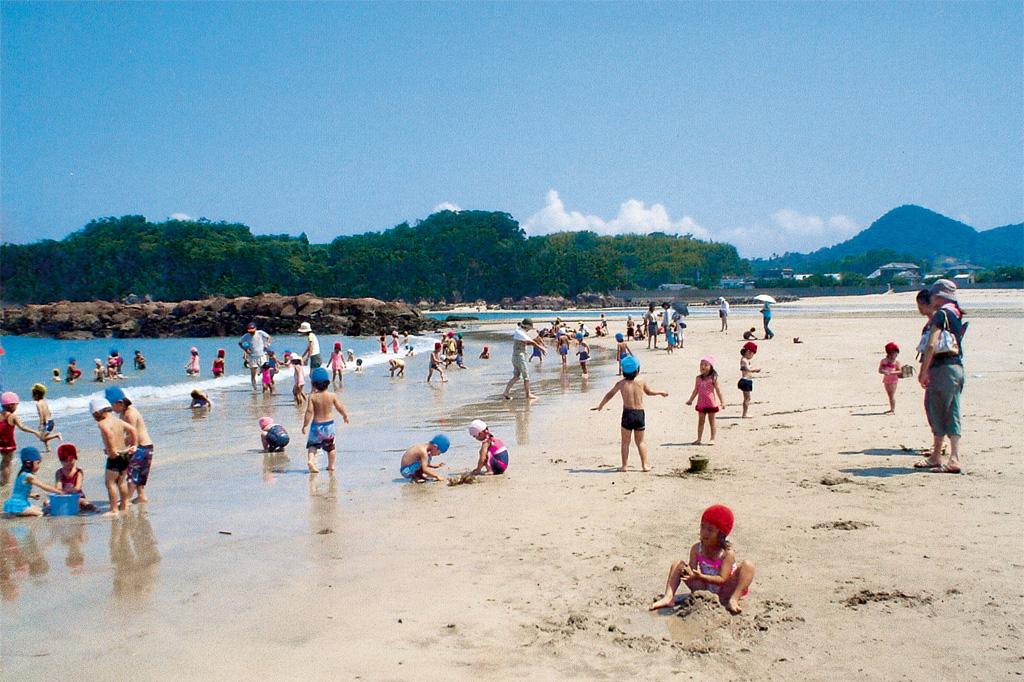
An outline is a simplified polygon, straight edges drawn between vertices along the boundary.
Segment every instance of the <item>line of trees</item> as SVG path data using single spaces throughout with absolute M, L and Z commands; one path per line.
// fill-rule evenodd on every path
M 219 295 L 234 296 L 270 292 L 293 294 L 309 291 L 322 296 L 369 296 L 390 300 L 464 301 L 535 295 L 573 296 L 586 291 L 605 292 L 615 289 L 654 288 L 665 281 L 715 287 L 723 274 L 747 274 L 750 268 L 733 246 L 666 234 L 601 236 L 586 231 L 528 237 L 508 213 L 480 211 L 441 211 L 416 224 L 404 223 L 383 232 L 338 237 L 328 244 L 310 244 L 305 235 L 254 235 L 246 225 L 205 220 L 152 223 L 140 215 L 98 219 L 60 241 L 47 240 L 25 245 L 0 244 L 0 287 L 7 302 L 43 302 L 61 300 L 119 299 L 131 293 L 171 301 Z

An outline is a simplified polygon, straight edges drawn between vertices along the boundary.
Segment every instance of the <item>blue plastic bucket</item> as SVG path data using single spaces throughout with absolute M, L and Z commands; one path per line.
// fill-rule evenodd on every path
M 74 493 L 72 494 L 49 495 L 50 509 L 51 516 L 73 516 L 79 514 L 79 503 L 80 493 Z

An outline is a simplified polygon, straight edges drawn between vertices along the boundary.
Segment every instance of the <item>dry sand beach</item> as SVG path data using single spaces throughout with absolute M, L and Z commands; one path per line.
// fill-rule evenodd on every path
M 690 325 L 684 350 L 671 355 L 634 345 L 646 380 L 671 396 L 645 400 L 653 473 L 634 471 L 618 474 L 619 400 L 600 412 L 589 411 L 614 381 L 605 374 L 583 386 L 574 365 L 564 382 L 545 374 L 534 406 L 513 405 L 515 443 L 508 475 L 456 486 L 396 484 L 390 462 L 372 493 L 352 492 L 347 483 L 344 443 L 337 478 L 315 477 L 301 495 L 279 491 L 262 503 L 274 513 L 252 514 L 241 499 L 226 511 L 208 500 L 232 490 L 202 490 L 194 515 L 163 527 L 159 568 L 136 552 L 129 567 L 118 573 L 119 535 L 109 533 L 114 574 L 42 583 L 4 610 L 3 665 L 6 679 L 46 678 L 71 671 L 77 677 L 327 679 L 1003 679 L 1024 672 L 1021 620 L 1024 615 L 1024 465 L 1021 461 L 1024 307 L 1020 292 L 964 291 L 961 297 L 972 326 L 966 339 L 963 456 L 966 475 L 935 475 L 910 468 L 930 439 L 916 379 L 900 381 L 896 416 L 889 416 L 877 366 L 889 339 L 902 345 L 901 362 L 911 362 L 922 323 L 910 294 L 883 297 L 906 312 L 847 316 L 842 310 L 880 297 L 812 301 L 834 307 L 835 316 L 786 316 L 801 303 L 776 308 L 774 341 L 760 343 L 751 420 L 739 420 L 738 368 L 742 319 L 720 334 L 717 320 Z M 701 511 L 716 502 L 735 510 L 734 547 L 759 571 L 741 615 L 731 616 L 712 599 L 681 599 L 671 612 L 649 613 L 670 567 L 696 540 Z M 695 448 L 696 413 L 686 405 L 701 355 L 715 354 L 728 409 L 720 414 L 718 445 Z M 457 469 L 470 469 L 474 448 L 458 440 L 470 419 L 490 411 L 510 369 L 506 356 L 493 358 L 494 394 L 452 410 L 444 423 L 458 443 Z M 119 521 L 138 547 L 146 547 L 144 513 Z M 706 474 L 686 474 L 687 458 L 698 451 L 712 459 Z M 54 608 L 66 611 L 60 631 L 39 632 Z M 88 527 L 105 542 L 109 521 Z M 231 471 L 227 464 L 205 472 L 215 480 Z M 183 485 L 161 497 L 199 494 Z

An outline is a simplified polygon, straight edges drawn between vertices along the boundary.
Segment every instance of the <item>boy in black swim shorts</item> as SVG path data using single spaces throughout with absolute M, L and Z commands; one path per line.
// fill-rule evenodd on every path
M 668 397 L 668 393 L 654 390 L 642 380 L 636 378 L 639 372 L 639 363 L 634 356 L 626 356 L 621 361 L 623 377 L 603 398 L 598 406 L 591 410 L 600 411 L 617 392 L 622 396 L 623 408 L 621 423 L 621 471 L 626 471 L 631 439 L 636 442 L 641 462 L 642 470 L 646 472 L 650 470 L 646 445 L 644 441 L 645 427 L 645 413 L 643 407 L 643 395 Z

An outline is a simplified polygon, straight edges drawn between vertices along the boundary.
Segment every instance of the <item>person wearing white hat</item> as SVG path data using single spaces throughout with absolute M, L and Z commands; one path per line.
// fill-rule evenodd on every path
M 723 297 L 719 297 L 718 301 L 719 303 L 719 311 L 721 326 L 720 331 L 724 332 L 728 330 L 729 302 Z
M 302 355 L 303 360 L 308 360 L 309 369 L 314 369 L 322 365 L 322 359 L 319 341 L 317 335 L 313 332 L 309 322 L 302 322 L 298 330 L 299 334 L 305 334 L 307 339 L 307 345 Z
M 541 338 L 537 335 L 531 336 L 530 331 L 534 328 L 531 318 L 525 318 L 517 325 L 512 337 L 513 342 L 512 363 L 514 371 L 513 376 L 507 384 L 502 397 L 507 400 L 511 400 L 510 389 L 521 377 L 524 384 L 525 396 L 527 400 L 534 400 L 538 398 L 530 391 L 529 373 L 526 356 L 526 346 L 530 345 L 537 349 L 542 354 L 546 353 L 546 348 Z
M 126 511 L 129 497 L 129 492 L 126 481 L 126 474 L 132 454 L 136 451 L 136 446 L 127 444 L 138 442 L 138 433 L 134 427 L 114 415 L 111 403 L 105 397 L 96 397 L 90 400 L 89 409 L 97 423 L 107 457 L 105 469 L 105 480 L 110 506 L 109 515 L 116 515 L 118 511 Z
M 469 435 L 481 443 L 477 467 L 471 473 L 476 474 L 490 473 L 496 475 L 504 474 L 508 467 L 509 461 L 509 454 L 506 444 L 491 433 L 486 423 L 481 420 L 477 419 L 472 421 L 468 429 Z

